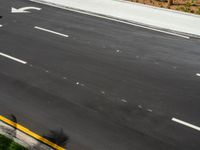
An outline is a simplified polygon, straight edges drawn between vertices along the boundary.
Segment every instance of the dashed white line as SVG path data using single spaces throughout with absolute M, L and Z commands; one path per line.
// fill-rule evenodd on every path
M 200 77 L 200 73 L 196 73 L 196 75 Z
M 4 26 L 0 24 L 0 27 Z
M 33 28 L 44 31 L 55 34 L 61 36 L 65 37 L 69 37 L 69 35 L 64 34 L 54 31 L 40 27 L 36 26 Z
M 105 95 L 105 91 L 101 91 L 101 94 Z
M 15 61 L 23 64 L 27 64 L 27 62 L 14 57 L 0 52 L 0 55 L 7 58 Z
M 63 77 L 64 80 L 68 79 L 66 78 L 68 77 Z
M 121 99 L 122 102 L 127 103 L 127 100 L 123 99 Z
M 200 131 L 200 127 L 194 125 L 184 121 L 174 118 L 172 118 L 172 122 L 173 121 L 186 126 L 196 130 Z
M 121 52 L 119 51 L 121 50 L 116 50 L 117 53 Z

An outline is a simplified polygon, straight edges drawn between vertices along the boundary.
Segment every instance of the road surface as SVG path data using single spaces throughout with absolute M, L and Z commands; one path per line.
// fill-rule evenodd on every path
M 0 115 L 14 114 L 18 119 L 20 124 L 41 135 L 52 129 L 63 129 L 71 138 L 69 149 L 78 150 L 200 150 L 200 134 L 199 130 L 200 122 L 200 39 L 186 38 L 167 34 L 104 19 L 64 10 L 23 0 L 0 0 L 0 16 L 4 16 L 0 20 Z M 29 13 L 11 13 L 11 8 L 31 7 L 41 8 L 40 10 L 28 9 Z

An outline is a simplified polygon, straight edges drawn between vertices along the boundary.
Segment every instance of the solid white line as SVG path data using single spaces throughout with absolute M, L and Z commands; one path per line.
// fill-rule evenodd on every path
M 179 123 L 186 126 L 194 129 L 200 131 L 200 127 L 196 126 L 181 120 L 174 118 L 172 118 L 172 121 Z
M 142 27 L 144 28 L 155 31 L 167 34 L 180 37 L 188 39 L 190 39 L 190 37 L 178 34 L 166 31 L 161 30 L 148 27 Z
M 36 26 L 33 28 L 40 30 L 52 33 L 58 35 L 65 37 L 69 37 L 69 36 L 61 33 L 50 30 L 40 27 Z
M 159 32 L 171 35 L 180 37 L 188 39 L 190 39 L 190 37 L 189 36 L 185 36 L 180 34 L 175 33 L 161 30 L 154 28 L 146 26 L 133 23 L 124 21 L 119 19 L 117 19 L 110 17 L 100 15 L 89 12 L 84 11 L 80 10 L 77 10 L 72 8 L 68 8 L 63 6 L 57 5 L 53 3 L 49 3 L 36 0 L 30 0 L 30 1 L 43 4 L 59 8 L 74 12 L 75 12 L 88 15 L 109 20 L 122 23 L 138 27 L 146 29 L 151 30 L 158 32 Z
M 14 57 L 8 55 L 0 52 L 0 55 L 15 61 L 23 64 L 27 64 L 27 62 Z

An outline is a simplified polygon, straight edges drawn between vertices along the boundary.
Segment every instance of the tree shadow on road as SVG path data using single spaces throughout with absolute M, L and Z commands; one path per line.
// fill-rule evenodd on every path
M 48 133 L 43 135 L 42 137 L 46 139 L 59 146 L 67 149 L 68 147 L 69 141 L 69 137 L 64 133 L 63 129 L 60 129 L 56 130 L 49 130 L 49 132 Z M 33 147 L 36 149 L 43 149 L 44 145 L 39 142 L 38 143 L 38 144 Z

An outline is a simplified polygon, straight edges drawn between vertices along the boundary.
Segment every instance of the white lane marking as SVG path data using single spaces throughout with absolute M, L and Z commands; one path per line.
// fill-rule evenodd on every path
M 122 53 L 122 51 L 118 49 L 118 50 L 115 51 L 118 53 Z
M 150 109 L 147 109 L 148 112 L 152 112 L 154 110 Z
M 4 26 L 0 24 L 0 27 Z
M 121 99 L 122 102 L 127 103 L 127 100 L 123 99 Z
M 105 91 L 101 91 L 101 94 L 105 95 Z
M 59 8 L 74 12 L 75 12 L 88 15 L 109 20 L 122 23 L 138 27 L 146 29 L 151 30 L 158 32 L 159 32 L 171 35 L 180 37 L 188 39 L 190 39 L 190 37 L 179 34 L 166 31 L 161 30 L 146 26 L 142 25 L 129 22 L 128 22 L 121 20 L 109 17 L 103 16 L 89 12 L 84 11 L 80 10 L 78 10 L 71 8 L 64 7 L 51 3 L 44 2 L 36 0 L 30 0 L 30 1 L 43 4 Z
M 167 34 L 180 37 L 188 39 L 190 39 L 190 37 L 179 34 L 166 31 L 153 28 L 149 27 L 142 26 L 144 27 L 141 28 L 143 28 L 155 31 Z M 138 27 L 139 27 L 139 26 L 138 25 Z
M 184 121 L 174 118 L 172 118 L 172 122 L 173 121 L 186 126 L 194 129 L 200 131 L 200 127 L 194 125 Z
M 58 35 L 65 37 L 70 37 L 68 35 L 57 32 L 47 29 L 40 27 L 36 26 L 33 28 L 40 30 L 52 33 Z
M 200 73 L 196 73 L 196 75 L 200 77 Z
M 66 78 L 68 77 L 63 77 L 64 80 L 68 79 Z
M 1 57 L 2 56 L 10 59 L 23 64 L 27 64 L 27 62 L 19 59 L 6 54 L 0 52 Z

